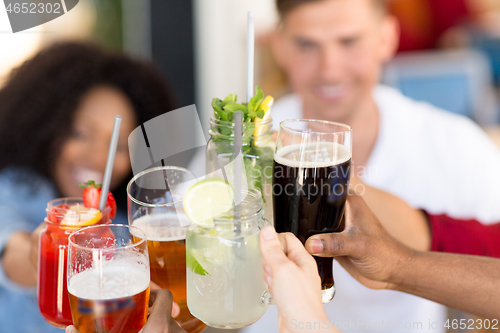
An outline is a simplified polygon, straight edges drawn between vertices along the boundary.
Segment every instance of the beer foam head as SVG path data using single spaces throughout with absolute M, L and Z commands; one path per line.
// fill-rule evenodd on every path
M 291 167 L 304 168 L 325 167 L 337 165 L 345 162 L 351 159 L 351 151 L 341 144 L 328 142 L 310 142 L 312 143 L 298 144 L 294 144 L 280 148 L 275 155 L 276 162 Z
M 99 262 L 103 265 L 95 265 L 91 268 L 80 273 L 75 274 L 68 280 L 68 292 L 77 297 L 85 299 L 99 300 L 128 297 L 135 295 L 147 289 L 150 283 L 150 276 L 148 266 L 134 261 L 122 259 L 118 260 L 103 260 Z
M 164 213 L 162 214 L 158 214 L 146 215 L 134 220 L 132 224 L 142 230 L 145 234 L 147 239 L 153 241 L 172 241 L 185 239 L 188 226 L 181 226 L 180 221 L 184 219 L 189 221 L 186 215 L 173 213 Z

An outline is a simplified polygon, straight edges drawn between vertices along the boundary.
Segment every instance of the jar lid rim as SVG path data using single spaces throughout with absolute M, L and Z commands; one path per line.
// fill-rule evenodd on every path
M 242 190 L 243 197 L 241 205 L 241 209 L 240 213 L 241 215 L 237 220 L 242 222 L 254 219 L 257 215 L 263 214 L 263 201 L 261 192 L 257 189 L 253 188 L 252 189 Z M 235 220 L 234 216 L 231 214 L 232 210 L 228 215 L 231 218 L 225 217 L 215 217 L 214 221 Z
M 217 119 L 212 115 L 210 119 L 210 123 L 213 124 L 221 126 L 229 126 L 233 127 L 235 124 L 234 122 L 226 121 L 218 119 Z M 267 124 L 272 124 L 273 121 L 271 116 L 269 119 L 261 123 L 262 124 L 266 125 Z M 255 124 L 252 122 L 244 122 L 243 124 L 244 126 L 247 124 Z

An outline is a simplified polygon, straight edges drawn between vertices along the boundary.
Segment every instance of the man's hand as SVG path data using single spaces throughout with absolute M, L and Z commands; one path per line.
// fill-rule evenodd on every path
M 168 290 L 162 289 L 154 289 L 156 290 L 151 290 L 149 316 L 148 321 L 141 331 L 143 333 L 180 333 L 185 332 L 174 319 L 173 313 L 178 315 L 179 311 L 178 305 L 174 306 L 172 293 Z M 66 333 L 80 333 L 73 325 L 66 327 Z
M 150 314 L 147 322 L 142 331 L 144 333 L 176 333 L 185 332 L 174 319 L 173 314 L 178 315 L 180 310 L 177 304 L 173 303 L 173 297 L 171 291 L 164 289 L 159 290 L 151 290 L 150 303 L 151 307 L 149 310 Z
M 395 289 L 398 284 L 397 273 L 399 262 L 411 260 L 414 251 L 400 243 L 388 234 L 360 196 L 356 195 L 350 195 L 347 200 L 345 212 L 345 231 L 338 233 L 312 235 L 306 242 L 305 247 L 311 254 L 322 257 L 334 257 L 354 278 L 367 287 L 374 289 Z
M 321 322 L 328 319 L 324 311 L 321 299 L 321 281 L 319 277 L 316 262 L 307 252 L 299 240 L 292 233 L 284 233 L 279 235 L 279 239 L 273 227 L 267 226 L 260 231 L 260 245 L 264 260 L 263 264 L 264 278 L 268 285 L 279 312 L 278 325 L 279 333 L 292 332 L 292 323 L 317 321 Z

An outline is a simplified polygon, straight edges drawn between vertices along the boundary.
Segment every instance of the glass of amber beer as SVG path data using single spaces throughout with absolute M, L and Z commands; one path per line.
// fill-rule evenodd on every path
M 126 225 L 110 225 L 88 226 L 69 235 L 68 268 L 68 289 L 73 325 L 82 333 L 138 333 L 145 324 L 147 319 L 150 287 L 150 271 L 146 239 L 144 233 L 138 228 Z
M 165 166 L 148 169 L 136 175 L 129 183 L 127 187 L 128 199 L 128 216 L 129 224 L 137 227 L 144 231 L 147 239 L 151 271 L 151 280 L 162 288 L 172 291 L 174 301 L 179 304 L 181 311 L 180 315 L 175 318 L 184 330 L 190 333 L 195 333 L 203 331 L 206 325 L 192 315 L 187 307 L 186 298 L 186 232 L 190 222 L 186 215 L 182 214 L 182 201 L 185 193 L 197 178 L 188 170 L 180 167 L 170 166 Z
M 280 123 L 274 160 L 273 185 L 274 226 L 278 232 L 292 232 L 304 243 L 310 236 L 321 233 L 341 232 L 344 228 L 343 219 L 344 208 L 348 193 L 350 175 L 352 148 L 351 128 L 343 124 L 319 120 L 297 120 L 285 120 Z M 333 258 L 314 257 L 317 263 L 322 283 L 322 299 L 324 303 L 328 302 L 334 297 L 335 291 L 333 275 Z

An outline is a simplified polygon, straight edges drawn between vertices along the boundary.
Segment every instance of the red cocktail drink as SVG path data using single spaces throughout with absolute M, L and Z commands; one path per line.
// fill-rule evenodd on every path
M 68 236 L 73 232 L 83 227 L 95 224 L 110 223 L 110 208 L 108 207 L 102 212 L 96 209 L 83 207 L 82 198 L 63 198 L 53 200 L 48 203 L 47 209 L 46 228 L 40 233 L 38 279 L 38 303 L 41 314 L 51 325 L 62 328 L 72 324 L 72 319 L 67 288 L 67 276 Z

